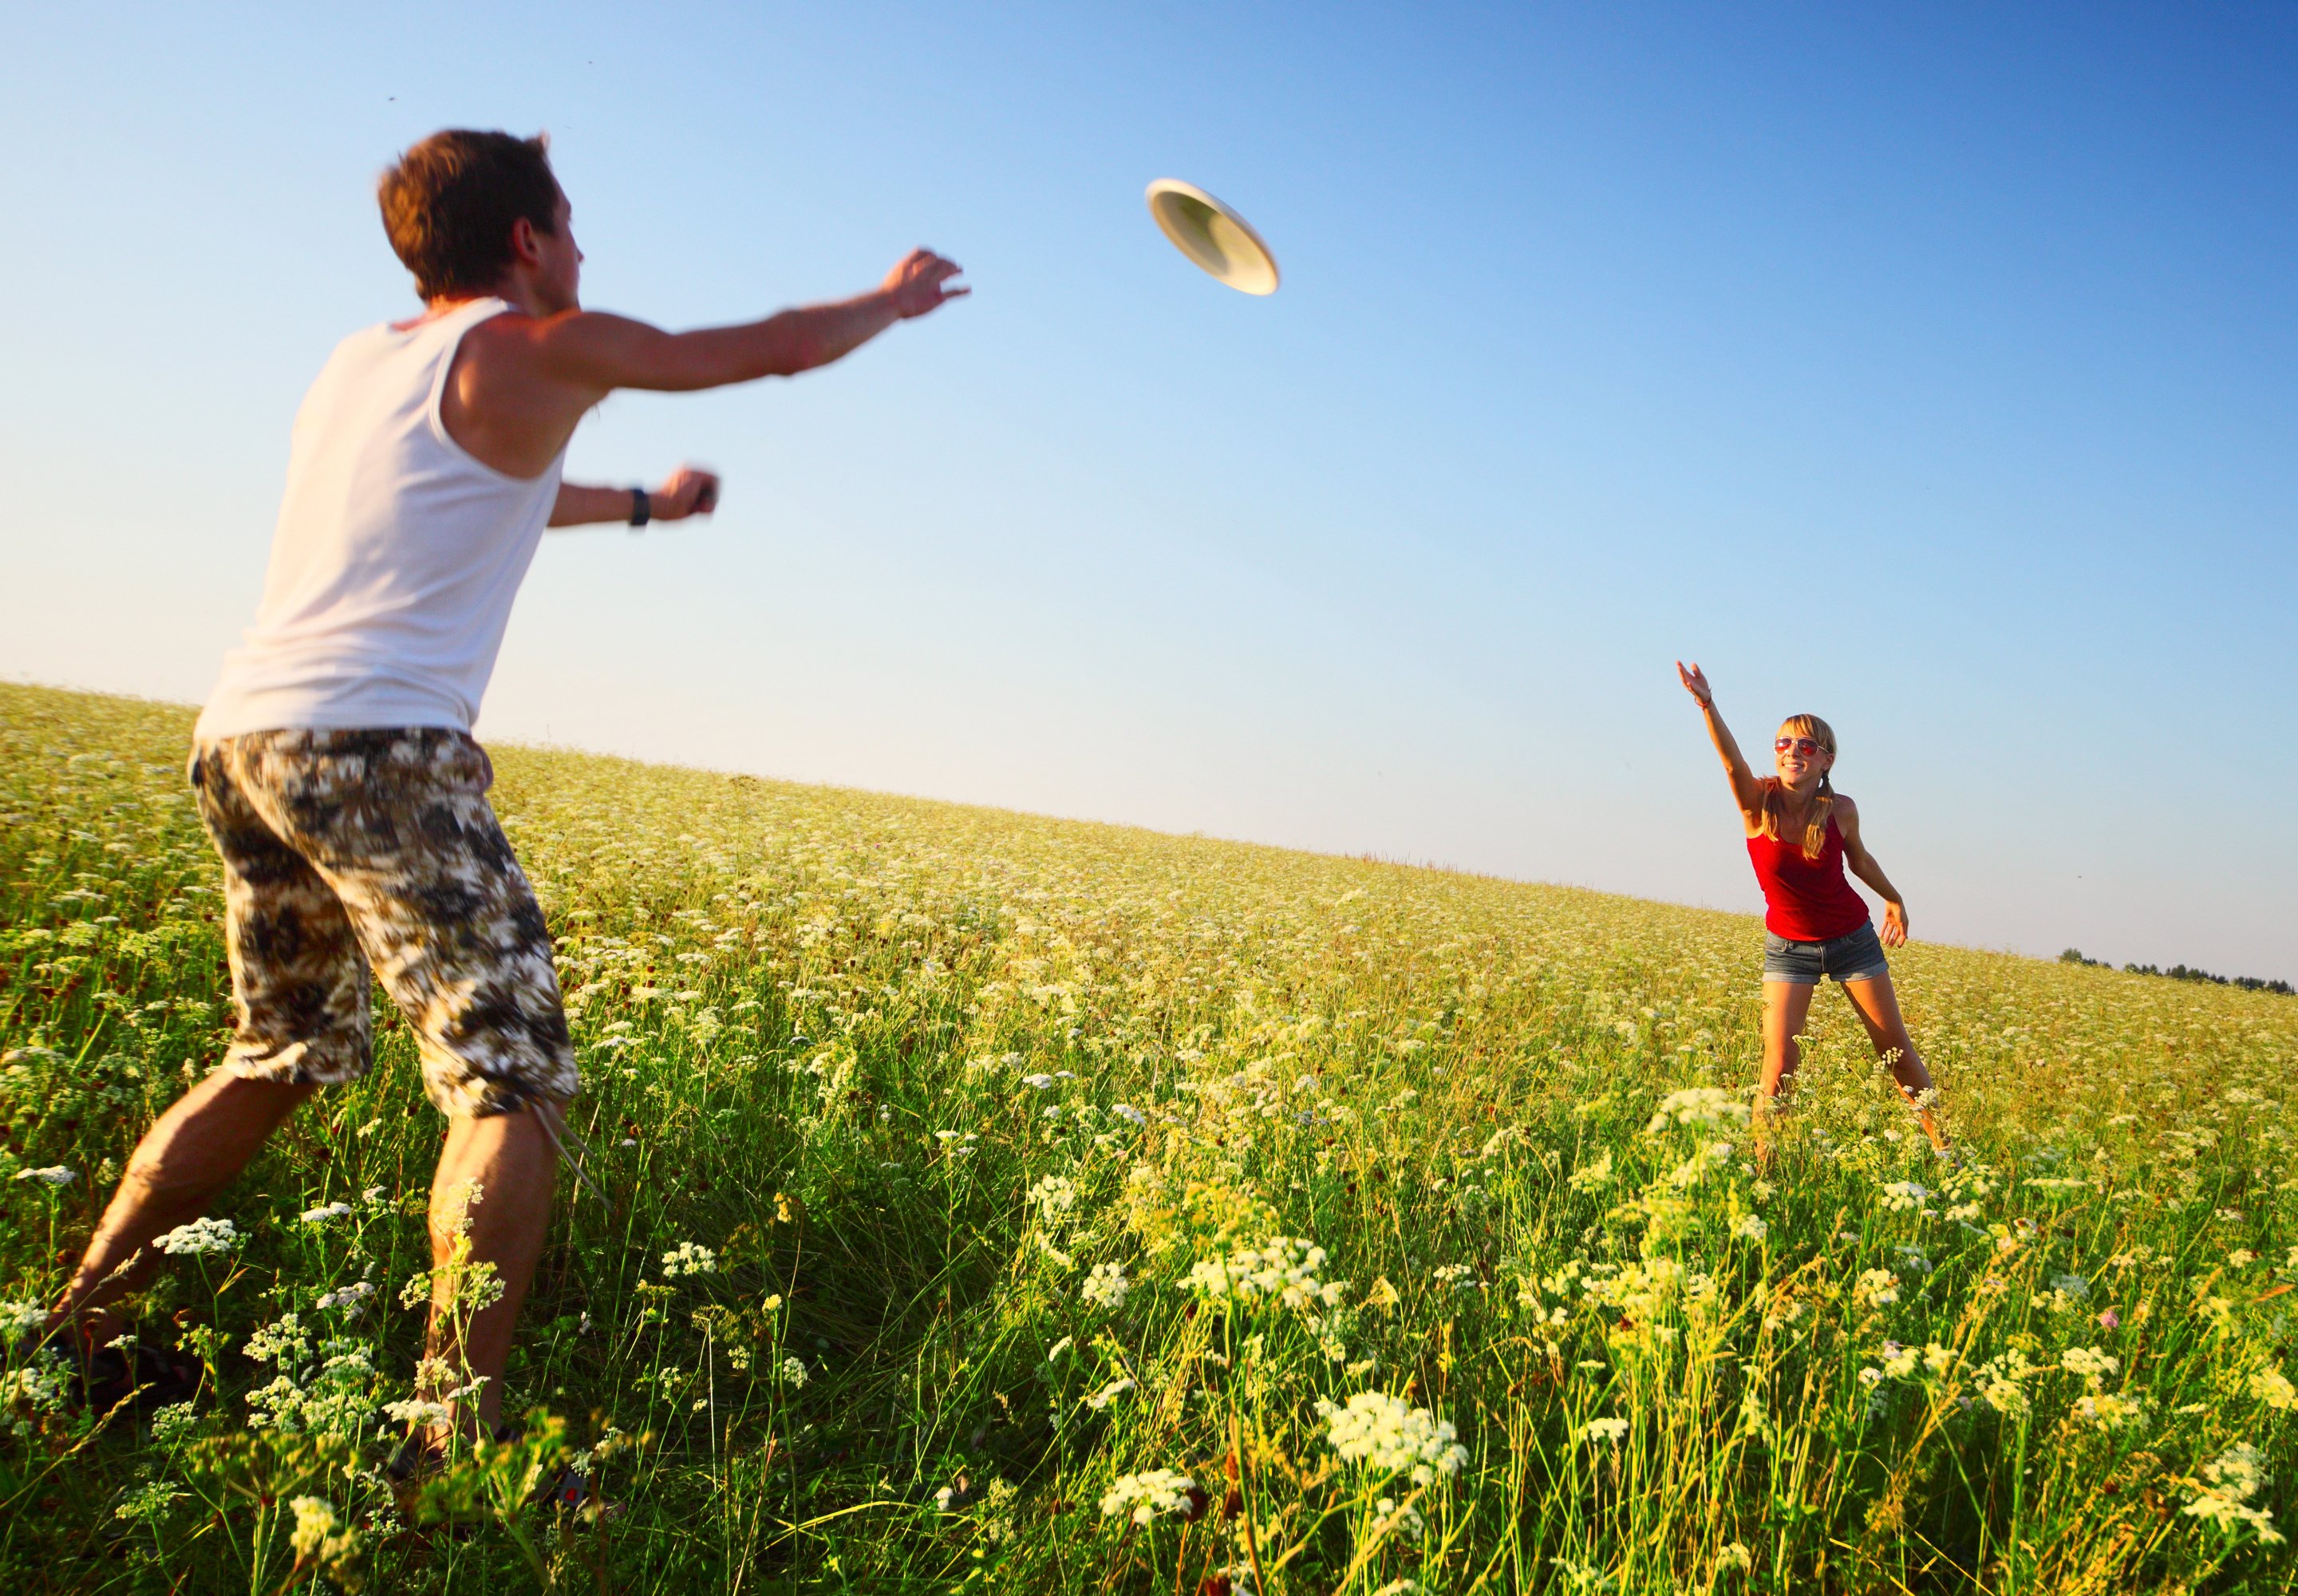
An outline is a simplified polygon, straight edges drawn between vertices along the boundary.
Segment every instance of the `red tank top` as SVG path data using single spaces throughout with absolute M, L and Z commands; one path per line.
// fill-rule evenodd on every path
M 1767 904 L 1766 929 L 1774 935 L 1797 941 L 1821 941 L 1846 936 L 1869 922 L 1869 910 L 1846 878 L 1842 835 L 1831 815 L 1822 853 L 1815 860 L 1805 857 L 1799 836 L 1795 841 L 1756 836 L 1747 839 L 1748 853 Z

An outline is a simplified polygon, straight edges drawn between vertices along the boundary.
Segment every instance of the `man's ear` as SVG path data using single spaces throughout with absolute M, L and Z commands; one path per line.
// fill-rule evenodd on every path
M 516 263 L 533 266 L 541 264 L 541 254 L 535 228 L 529 218 L 520 217 L 514 219 L 510 241 Z

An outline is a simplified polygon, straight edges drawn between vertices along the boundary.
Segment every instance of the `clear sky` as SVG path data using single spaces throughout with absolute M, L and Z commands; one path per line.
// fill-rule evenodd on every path
M 295 404 L 338 336 L 415 308 L 376 219 L 372 179 L 400 148 L 443 124 L 548 130 L 586 252 L 585 302 L 682 326 L 863 289 L 916 243 L 963 261 L 976 295 L 819 375 L 711 396 L 613 398 L 573 443 L 570 479 L 649 482 L 684 458 L 726 473 L 725 508 L 709 525 L 553 534 L 535 561 L 487 702 L 481 734 L 1556 880 L 1736 909 L 1759 903 L 1722 781 L 1670 660 L 1701 659 L 1745 742 L 1806 708 L 1838 728 L 1839 773 L 1922 937 L 2298 979 L 2298 9 L 2273 5 L 1951 5 L 1147 6 L 27 6 L 2 58 L 0 674 L 197 701 L 256 601 Z M 1280 294 L 1252 300 L 1197 274 L 1153 229 L 1141 190 L 1166 174 L 1202 184 L 1253 219 L 1285 269 Z

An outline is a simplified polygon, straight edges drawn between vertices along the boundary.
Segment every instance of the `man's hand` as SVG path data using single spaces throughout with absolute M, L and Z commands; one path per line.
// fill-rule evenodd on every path
M 635 507 L 632 490 L 627 487 L 588 486 L 561 483 L 548 525 L 553 527 L 628 522 Z M 649 495 L 649 520 L 667 523 L 712 512 L 716 505 L 721 478 L 715 473 L 682 465 Z
M 716 506 L 721 481 L 717 474 L 682 465 L 649 494 L 650 517 L 656 521 L 678 521 L 694 515 L 709 515 Z
M 949 281 L 962 272 L 962 267 L 922 247 L 912 252 L 889 272 L 880 286 L 898 319 L 910 319 L 928 314 L 950 300 L 971 294 L 969 286 L 948 286 Z

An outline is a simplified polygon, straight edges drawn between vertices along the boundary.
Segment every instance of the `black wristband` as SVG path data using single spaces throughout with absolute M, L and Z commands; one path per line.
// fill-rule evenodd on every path
M 634 486 L 631 491 L 633 501 L 632 512 L 627 523 L 633 529 L 644 528 L 652 519 L 650 499 L 645 489 Z

